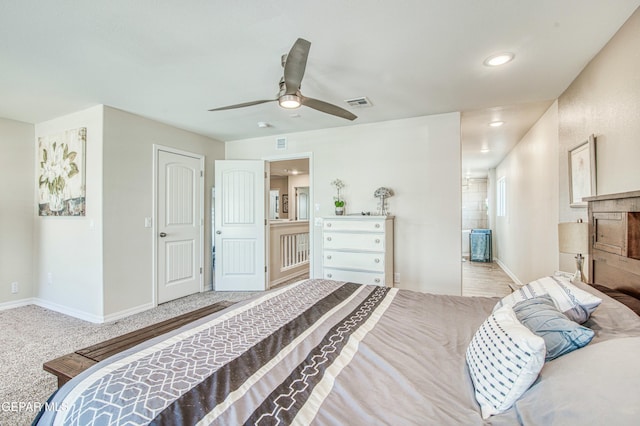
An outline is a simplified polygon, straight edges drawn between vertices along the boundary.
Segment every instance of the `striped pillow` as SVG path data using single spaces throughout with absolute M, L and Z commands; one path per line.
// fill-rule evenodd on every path
M 511 407 L 524 393 L 536 379 L 544 363 L 546 350 L 544 341 L 541 337 L 537 336 L 519 322 L 512 308 L 504 305 L 488 317 L 475 334 L 466 352 L 466 360 L 475 390 L 475 397 L 481 408 L 482 418 L 486 419 L 492 415 L 502 413 Z
M 593 311 L 599 306 L 602 301 L 601 299 L 579 288 L 572 284 L 565 278 L 557 276 L 549 276 L 531 282 L 510 294 L 497 303 L 494 308 L 494 312 L 499 308 L 503 306 L 514 306 L 516 303 L 536 297 L 547 294 L 552 298 L 558 310 L 565 314 L 568 318 L 580 324 L 586 322 Z

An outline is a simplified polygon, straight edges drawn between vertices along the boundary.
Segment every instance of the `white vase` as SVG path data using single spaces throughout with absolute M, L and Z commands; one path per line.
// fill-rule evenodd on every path
M 49 210 L 53 212 L 58 212 L 62 211 L 64 207 L 64 203 L 63 194 L 59 193 L 50 193 L 49 196 Z
M 338 215 L 344 215 L 344 207 L 340 207 L 336 206 L 335 209 L 335 214 Z

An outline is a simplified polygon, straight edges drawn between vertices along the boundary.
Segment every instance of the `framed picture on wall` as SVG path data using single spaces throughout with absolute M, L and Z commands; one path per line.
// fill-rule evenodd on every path
M 283 205 L 282 210 L 283 213 L 288 213 L 289 209 L 288 208 L 288 194 L 283 194 L 282 197 L 282 201 Z
M 568 155 L 569 167 L 569 198 L 571 207 L 587 207 L 587 202 L 582 198 L 596 195 L 596 153 L 595 138 L 592 134 L 588 139 L 570 150 Z
M 38 138 L 38 174 L 39 216 L 85 216 L 85 159 L 86 127 L 84 127 Z

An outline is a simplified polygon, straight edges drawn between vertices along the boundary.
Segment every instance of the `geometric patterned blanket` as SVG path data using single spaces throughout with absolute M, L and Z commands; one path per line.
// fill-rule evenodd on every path
M 39 420 L 38 425 L 112 425 L 171 424 L 181 425 L 204 424 L 243 424 L 262 425 L 311 423 L 341 370 L 348 366 L 356 351 L 359 343 L 376 324 L 393 299 L 396 289 L 323 280 L 308 280 L 260 296 L 204 318 L 103 361 L 75 378 L 59 390 Z

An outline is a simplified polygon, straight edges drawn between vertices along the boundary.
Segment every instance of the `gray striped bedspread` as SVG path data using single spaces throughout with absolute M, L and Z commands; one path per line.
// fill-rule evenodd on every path
M 47 405 L 38 425 L 139 425 L 146 424 L 205 425 L 209 424 L 232 425 L 320 424 L 324 425 L 483 424 L 465 363 L 464 353 L 473 334 L 491 311 L 497 299 L 439 296 L 389 288 L 323 280 L 308 280 L 265 293 L 204 318 L 103 361 L 72 380 L 58 391 Z

